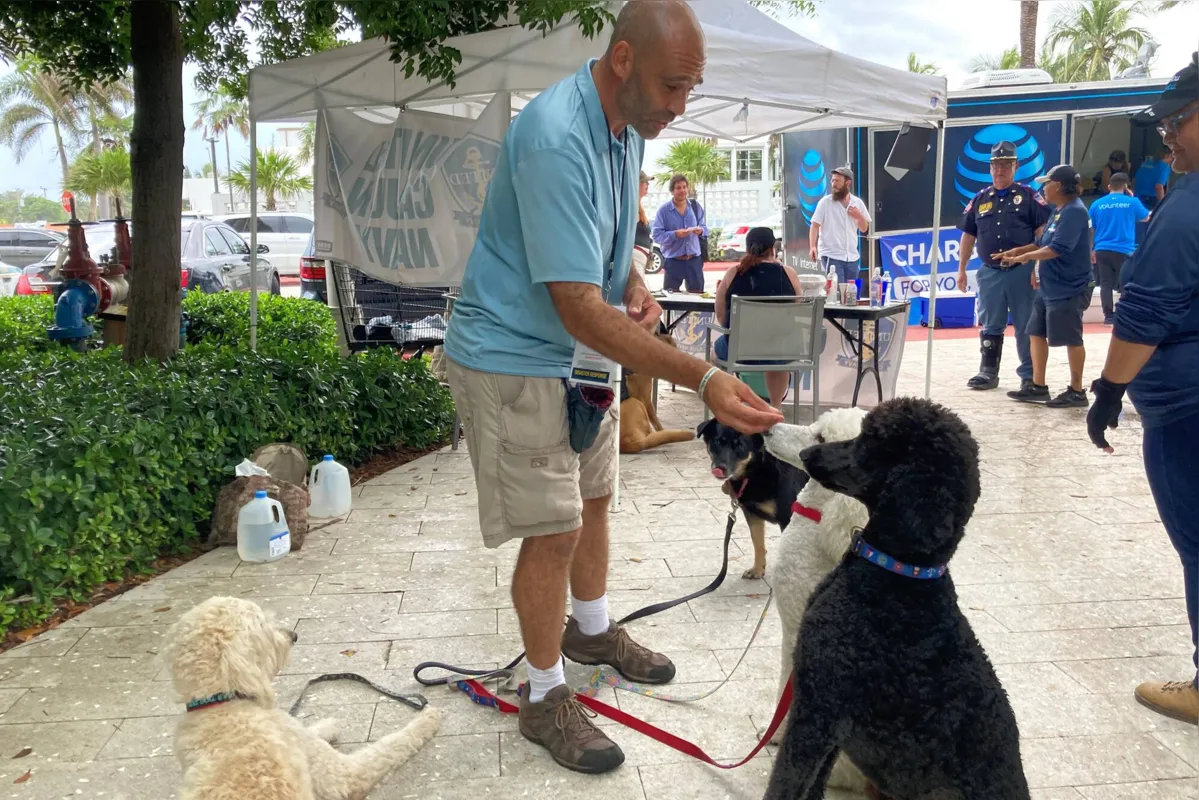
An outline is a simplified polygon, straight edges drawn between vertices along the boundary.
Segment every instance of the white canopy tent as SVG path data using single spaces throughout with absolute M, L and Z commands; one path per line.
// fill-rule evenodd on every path
M 668 137 L 716 137 L 740 142 L 789 131 L 903 122 L 942 129 L 946 115 L 946 79 L 893 69 L 830 50 L 804 38 L 742 0 L 690 0 L 706 36 L 707 58 L 704 81 L 689 98 L 687 113 L 663 133 Z M 322 110 L 334 108 L 420 110 L 475 117 L 497 92 L 511 92 L 514 112 L 549 86 L 574 72 L 589 58 L 600 57 L 607 44 L 606 32 L 589 41 L 569 20 L 545 33 L 521 28 L 514 20 L 506 28 L 446 40 L 462 54 L 454 86 L 405 75 L 401 66 L 392 62 L 390 46 L 384 40 L 371 40 L 304 58 L 253 69 L 249 77 L 249 106 L 251 125 L 251 216 L 257 214 L 256 123 L 311 120 Z M 939 134 L 933 241 L 938 242 L 944 137 Z M 251 347 L 255 346 L 257 315 L 256 279 L 251 280 Z M 925 393 L 930 392 L 933 326 L 929 327 Z M 938 258 L 933 257 L 930 293 L 930 318 L 934 313 Z M 251 251 L 257 250 L 256 219 L 251 224 Z M 614 14 L 623 3 L 611 2 Z

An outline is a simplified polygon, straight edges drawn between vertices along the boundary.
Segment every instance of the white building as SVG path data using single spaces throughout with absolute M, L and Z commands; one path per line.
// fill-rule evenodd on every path
M 728 159 L 728 178 L 699 189 L 696 196 L 706 212 L 709 228 L 719 228 L 735 223 L 756 221 L 782 208 L 776 187 L 781 181 L 777 158 L 773 164 L 769 157 L 768 143 L 764 141 L 742 144 L 719 140 L 718 151 Z M 667 185 L 653 178 L 663 170 L 656 164 L 669 147 L 669 141 L 658 141 L 647 148 L 643 169 L 653 179 L 644 202 L 646 213 L 652 219 L 658 208 L 671 197 Z

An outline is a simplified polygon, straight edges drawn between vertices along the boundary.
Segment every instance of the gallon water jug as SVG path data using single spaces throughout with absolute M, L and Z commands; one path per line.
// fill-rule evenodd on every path
M 288 525 L 280 502 L 269 498 L 266 491 L 260 490 L 255 492 L 255 497 L 239 511 L 237 529 L 237 546 L 239 557 L 246 562 L 264 562 L 278 560 L 290 551 L 290 538 Z
M 335 461 L 333 455 L 325 455 L 322 461 L 312 468 L 309 483 L 310 504 L 309 509 L 309 517 L 324 518 L 342 516 L 351 510 L 351 487 L 348 469 Z

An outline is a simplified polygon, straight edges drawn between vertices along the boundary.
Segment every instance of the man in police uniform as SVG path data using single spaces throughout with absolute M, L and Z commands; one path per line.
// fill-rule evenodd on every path
M 977 272 L 978 315 L 981 328 L 981 370 L 966 383 L 972 389 L 985 390 L 997 388 L 999 369 L 1009 312 L 1013 319 L 1020 365 L 1017 370 L 1022 387 L 1031 381 L 1033 374 L 1027 325 L 1032 312 L 1035 292 L 1030 279 L 1034 264 L 1003 265 L 995 254 L 1034 243 L 1050 216 L 1050 211 L 1042 197 L 1033 188 L 1013 182 L 1018 161 L 1015 144 L 1001 140 L 992 148 L 990 167 L 993 183 L 974 197 L 966 207 L 958 226 L 962 233 L 957 281 L 963 291 L 967 285 L 967 266 L 976 248 L 983 265 Z

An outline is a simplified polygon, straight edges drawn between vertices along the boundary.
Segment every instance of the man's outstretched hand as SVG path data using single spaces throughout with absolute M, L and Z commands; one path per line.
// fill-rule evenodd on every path
M 628 288 L 625 297 L 626 314 L 641 327 L 652 333 L 656 332 L 662 316 L 662 308 L 644 285 L 633 285 Z
M 1122 400 L 1128 384 L 1117 384 L 1101 377 L 1092 383 L 1091 390 L 1094 398 L 1087 415 L 1087 428 L 1089 437 L 1093 444 L 1108 453 L 1115 452 L 1104 435 L 1107 429 L 1116 429 L 1122 408 Z
M 705 387 L 702 399 L 708 406 L 717 420 L 746 434 L 761 433 L 784 421 L 784 416 L 759 397 L 750 387 L 728 373 L 721 371 L 712 375 Z

